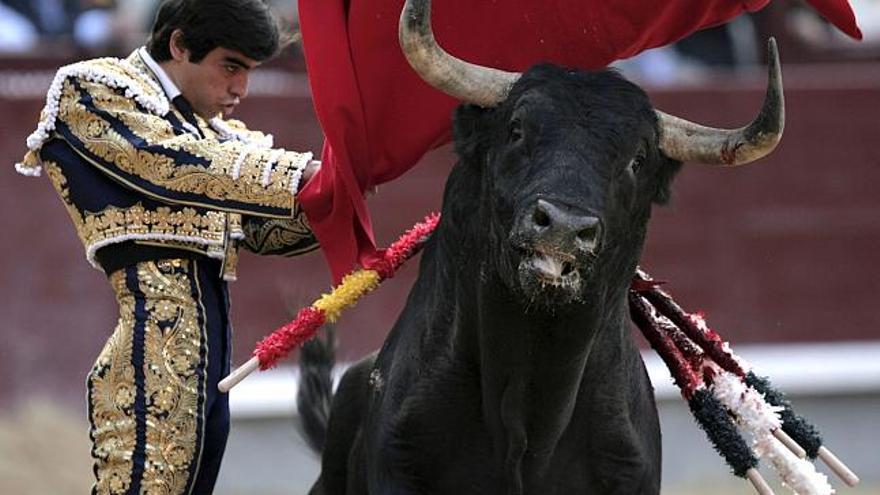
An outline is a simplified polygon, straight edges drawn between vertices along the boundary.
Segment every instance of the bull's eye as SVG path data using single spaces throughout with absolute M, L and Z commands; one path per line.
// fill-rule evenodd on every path
M 628 163 L 628 168 L 633 174 L 637 174 L 644 164 L 645 158 L 642 154 L 638 154 Z
M 521 120 L 517 118 L 515 118 L 510 121 L 508 128 L 508 143 L 516 143 L 520 141 L 523 137 L 523 132 Z

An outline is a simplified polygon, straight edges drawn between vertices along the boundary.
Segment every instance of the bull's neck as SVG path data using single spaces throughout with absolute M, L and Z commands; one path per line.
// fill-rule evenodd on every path
M 511 482 L 510 493 L 522 493 L 533 482 L 539 482 L 550 462 L 561 438 L 572 418 L 577 401 L 585 368 L 598 341 L 604 343 L 623 337 L 620 322 L 626 310 L 625 291 L 618 288 L 619 283 L 593 287 L 583 304 L 551 312 L 525 307 L 508 291 L 499 289 L 500 283 L 482 280 L 476 291 L 478 313 L 477 330 L 479 364 L 485 420 L 494 439 L 496 455 L 504 455 L 506 475 Z

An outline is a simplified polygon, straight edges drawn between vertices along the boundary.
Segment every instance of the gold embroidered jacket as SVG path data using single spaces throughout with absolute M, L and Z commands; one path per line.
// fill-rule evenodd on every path
M 233 280 L 238 244 L 260 254 L 295 255 L 318 247 L 295 200 L 302 172 L 312 155 L 271 147 L 271 137 L 248 129 L 240 122 L 217 118 L 207 121 L 191 113 L 187 115 L 169 102 L 158 80 L 136 51 L 125 59 L 105 58 L 86 61 L 60 68 L 52 84 L 38 128 L 28 139 L 29 152 L 16 169 L 27 175 L 39 175 L 41 164 L 67 207 L 91 264 L 100 269 L 95 253 L 105 246 L 126 242 L 190 250 L 224 260 L 224 277 Z M 190 122 L 198 124 L 198 135 Z

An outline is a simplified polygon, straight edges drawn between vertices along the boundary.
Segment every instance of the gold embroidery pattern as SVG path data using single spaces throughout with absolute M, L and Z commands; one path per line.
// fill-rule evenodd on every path
M 224 123 L 236 132 L 244 134 L 250 140 L 257 142 L 261 142 L 268 138 L 267 134 L 257 130 L 248 129 L 246 125 L 242 121 L 235 119 L 225 119 Z
M 189 261 L 175 259 L 140 263 L 137 267 L 139 289 L 143 295 L 147 317 L 144 323 L 144 389 L 146 409 L 145 422 L 146 435 L 144 472 L 141 481 L 141 493 L 186 493 L 191 469 L 195 469 L 200 454 L 199 435 L 199 420 L 205 416 L 198 396 L 205 393 L 205 380 L 198 372 L 208 366 L 202 359 L 206 337 L 199 323 L 199 301 L 193 298 L 190 280 Z M 132 363 L 135 321 L 135 297 L 126 287 L 125 270 L 120 270 L 109 276 L 120 305 L 119 324 L 100 355 L 89 377 L 90 418 L 92 422 L 93 453 L 96 463 L 96 493 L 109 494 L 125 493 L 131 485 L 133 456 L 136 446 L 136 425 L 133 408 L 135 401 L 135 370 Z
M 168 207 L 159 207 L 155 210 L 147 210 L 140 203 L 125 209 L 110 207 L 98 214 L 86 214 L 82 227 L 82 236 L 90 245 L 105 239 L 129 235 L 162 238 L 176 236 L 201 239 L 212 244 L 219 244 L 223 242 L 225 233 L 225 215 L 217 212 L 206 212 L 202 214 L 191 208 L 185 208 L 179 211 L 173 211 Z
M 175 212 L 169 207 L 159 207 L 154 210 L 148 210 L 139 203 L 127 208 L 109 207 L 98 213 L 80 212 L 70 199 L 67 181 L 60 167 L 55 162 L 45 161 L 44 167 L 50 180 L 66 207 L 80 239 L 85 246 L 90 263 L 97 266 L 94 255 L 97 248 L 109 244 L 128 240 L 149 241 L 159 241 L 159 245 L 165 245 L 207 253 L 210 246 L 222 248 L 226 235 L 226 213 L 209 211 L 201 213 L 192 208 L 185 208 Z
M 67 185 L 67 180 L 59 166 L 54 161 L 44 161 L 43 166 L 52 184 L 65 206 L 81 240 L 83 240 L 81 229 L 83 223 L 83 219 L 82 215 L 72 202 L 69 196 L 69 189 Z
M 318 245 L 312 233 L 305 215 L 298 207 L 296 216 L 292 219 L 275 219 L 247 218 L 243 226 L 245 235 L 243 246 L 250 251 L 259 254 L 278 254 L 288 256 L 300 254 L 316 249 Z
M 148 210 L 139 203 L 127 208 L 109 207 L 99 213 L 81 212 L 70 200 L 67 181 L 60 167 L 55 162 L 47 161 L 43 164 L 47 174 L 67 209 L 79 237 L 86 249 L 89 261 L 92 265 L 98 266 L 94 256 L 97 248 L 113 243 L 134 240 L 143 242 L 158 241 L 158 244 L 209 253 L 214 257 L 216 249 L 222 249 L 226 237 L 227 213 L 210 211 L 200 213 L 191 207 L 174 212 L 170 207 L 159 207 L 154 210 Z
M 189 207 L 177 212 L 168 207 L 160 207 L 155 210 L 147 210 L 139 203 L 127 208 L 109 207 L 99 213 L 81 212 L 70 200 L 67 180 L 57 162 L 47 161 L 43 164 L 49 178 L 64 204 L 80 238 L 86 249 L 87 259 L 94 267 L 99 268 L 95 255 L 97 249 L 109 244 L 132 240 L 144 244 L 170 247 L 194 251 L 212 257 L 232 257 L 224 263 L 226 280 L 235 280 L 238 241 L 226 241 L 227 229 L 231 236 L 243 237 L 241 230 L 241 216 L 237 214 L 209 211 L 200 213 Z
M 122 61 L 114 58 L 101 58 L 91 60 L 85 63 L 93 65 L 98 72 L 108 73 L 119 80 L 124 81 L 127 87 L 136 94 L 143 94 L 160 96 L 164 97 L 158 80 L 150 76 L 143 70 L 139 70 L 138 64 L 133 63 L 133 58 L 140 60 L 135 51 L 132 57 L 128 57 Z M 126 64 L 135 71 L 130 70 L 124 65 Z
M 246 145 L 237 141 L 219 142 L 202 140 L 190 135 L 174 136 L 166 120 L 137 111 L 134 102 L 119 95 L 109 87 L 85 81 L 78 81 L 82 88 L 91 95 L 96 106 L 116 116 L 134 133 L 149 143 L 157 144 L 171 150 L 178 150 L 207 159 L 210 163 L 209 167 L 190 165 L 176 166 L 172 157 L 136 148 L 99 116 L 89 111 L 79 101 L 77 92 L 71 81 L 65 81 L 58 116 L 84 144 L 87 150 L 124 171 L 170 191 L 192 193 L 216 200 L 230 200 L 261 206 L 291 209 L 294 203 L 293 195 L 289 189 L 292 178 L 303 165 L 307 155 L 290 152 L 275 166 L 287 169 L 264 188 L 259 178 L 268 153 L 251 153 L 245 156 L 240 179 L 234 179 L 230 174 Z
M 144 77 L 149 78 L 157 84 L 159 84 L 158 80 L 152 73 L 148 67 L 143 61 L 140 56 L 135 49 L 125 60 Z
M 202 361 L 202 346 L 206 344 L 206 338 L 199 324 L 199 301 L 192 297 L 191 277 L 197 276 L 189 273 L 190 262 L 182 260 L 164 260 L 155 263 L 145 262 L 138 265 L 139 286 L 146 299 L 146 309 L 150 316 L 145 325 L 144 356 L 145 389 L 147 412 L 146 447 L 146 463 L 142 487 L 144 493 L 186 493 L 190 470 L 200 454 L 197 442 L 199 435 L 199 417 L 204 418 L 198 397 L 204 393 L 205 382 L 199 371 L 206 372 L 207 363 Z
M 125 270 L 119 270 L 109 277 L 120 308 L 120 316 L 115 330 L 106 343 L 88 376 L 90 433 L 93 442 L 92 455 L 95 461 L 96 482 L 93 493 L 108 494 L 125 493 L 130 485 L 136 439 L 136 426 L 133 409 L 135 398 L 135 372 L 132 360 L 135 300 L 126 287 Z
M 239 241 L 230 239 L 226 249 L 221 272 L 222 272 L 222 278 L 227 281 L 233 281 L 237 280 L 237 268 L 239 256 L 238 247 Z

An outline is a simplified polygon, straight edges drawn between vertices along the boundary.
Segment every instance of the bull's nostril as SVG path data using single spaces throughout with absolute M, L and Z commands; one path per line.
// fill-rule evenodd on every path
M 535 225 L 539 227 L 545 228 L 551 226 L 551 220 L 548 214 L 544 210 L 540 208 L 536 208 L 533 213 L 532 219 Z
M 598 246 L 601 236 L 601 227 L 598 221 L 594 221 L 577 231 L 576 235 L 577 241 L 580 244 L 581 248 L 590 251 L 595 250 Z
M 565 276 L 569 274 L 573 271 L 573 267 L 571 263 L 567 262 L 564 262 L 563 267 L 561 274 L 563 276 Z
M 590 242 L 594 240 L 596 235 L 596 231 L 597 229 L 593 227 L 591 227 L 580 230 L 577 234 L 578 239 L 585 242 Z

